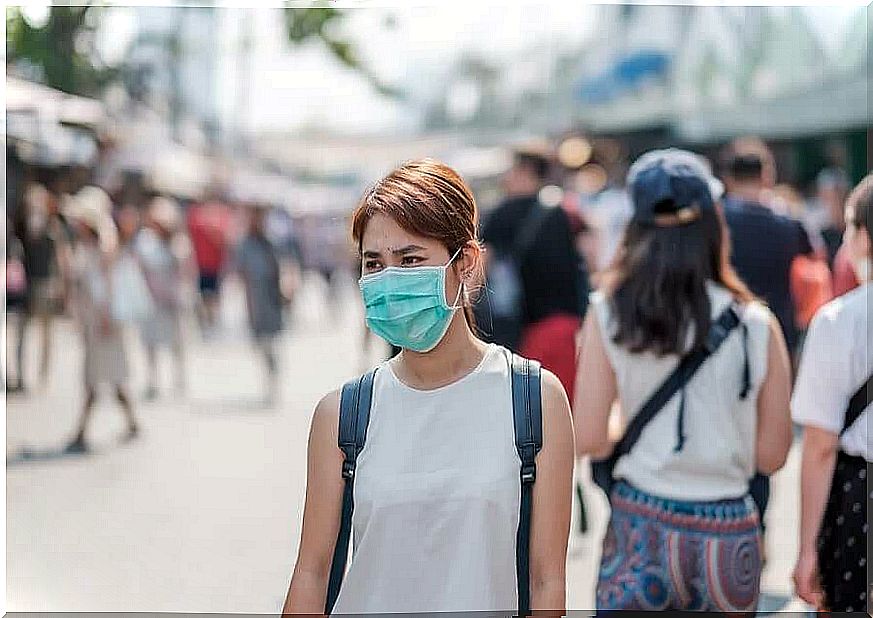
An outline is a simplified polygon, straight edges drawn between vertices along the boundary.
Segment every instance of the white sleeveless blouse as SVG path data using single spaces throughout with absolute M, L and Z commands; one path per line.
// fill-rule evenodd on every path
M 520 504 L 520 461 L 515 450 L 508 350 L 492 344 L 477 369 L 448 386 L 426 391 L 414 389 L 399 381 L 387 362 L 381 365 L 374 382 L 374 395 L 366 443 L 358 459 L 354 491 L 353 555 L 334 610 L 335 614 L 495 611 L 515 611 L 517 604 L 515 550 Z
M 759 302 L 751 302 L 742 307 L 740 318 L 748 330 L 747 346 L 744 351 L 742 329 L 737 327 L 714 354 L 705 361 L 685 387 L 684 431 L 686 439 L 681 450 L 676 452 L 680 402 L 678 393 L 647 425 L 631 452 L 619 460 L 615 469 L 615 478 L 623 478 L 644 492 L 670 499 L 707 501 L 741 497 L 747 492 L 748 482 L 755 473 L 757 412 L 757 397 L 767 371 L 770 311 Z M 659 357 L 651 353 L 632 353 L 613 342 L 614 325 L 609 299 L 596 291 L 591 297 L 591 306 L 598 319 L 603 343 L 616 376 L 620 405 L 626 417 L 631 419 L 679 363 L 679 355 Z M 713 320 L 733 301 L 732 295 L 723 287 L 710 283 L 708 287 Z M 747 351 L 750 371 L 750 390 L 745 399 L 741 399 L 743 362 Z

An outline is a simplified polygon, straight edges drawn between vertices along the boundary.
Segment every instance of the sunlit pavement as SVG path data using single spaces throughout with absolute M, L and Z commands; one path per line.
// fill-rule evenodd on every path
M 142 402 L 142 357 L 138 345 L 132 359 L 133 387 L 143 434 L 134 443 L 119 443 L 125 427 L 109 393 L 101 396 L 88 436 L 95 452 L 84 456 L 66 456 L 58 452 L 73 433 L 81 401 L 79 342 L 70 322 L 59 323 L 55 329 L 54 361 L 48 387 L 7 397 L 7 611 L 145 611 L 275 613 L 281 606 L 296 553 L 304 496 L 306 441 L 310 414 L 319 397 L 379 358 L 383 351 L 375 340 L 368 356 L 361 352 L 360 309 L 351 285 L 343 292 L 341 312 L 334 316 L 323 310 L 321 282 L 311 280 L 296 303 L 292 326 L 283 338 L 282 391 L 280 402 L 270 410 L 261 404 L 262 366 L 247 340 L 238 290 L 228 289 L 223 332 L 203 343 L 192 324 L 187 339 L 188 390 L 182 397 L 173 393 L 170 359 L 165 359 L 163 392 L 155 402 Z M 767 544 L 768 558 L 762 609 L 802 610 L 802 606 L 790 600 L 790 572 L 796 552 L 798 452 L 794 449 L 786 469 L 774 479 Z M 573 532 L 568 563 L 569 608 L 590 608 L 606 506 L 597 489 L 586 487 L 590 531 L 585 537 Z M 37 361 L 31 354 L 27 368 L 35 370 Z

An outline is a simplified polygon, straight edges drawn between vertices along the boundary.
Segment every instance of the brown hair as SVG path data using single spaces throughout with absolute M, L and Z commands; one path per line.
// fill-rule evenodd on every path
M 851 223 L 857 228 L 864 228 L 865 232 L 870 240 L 871 246 L 873 246 L 873 221 L 871 221 L 871 210 L 873 210 L 873 174 L 867 174 L 851 192 L 846 201 L 846 208 L 852 210 L 852 218 Z
M 478 223 L 478 212 L 474 196 L 465 182 L 453 169 L 438 161 L 428 158 L 408 162 L 396 168 L 365 192 L 352 216 L 352 235 L 360 255 L 363 235 L 369 221 L 375 214 L 383 214 L 391 218 L 406 231 L 441 242 L 451 256 L 471 242 L 477 243 Z M 464 310 L 468 322 L 475 330 L 475 322 L 471 304 L 484 276 L 481 260 L 475 268 L 470 281 L 465 284 L 467 295 Z

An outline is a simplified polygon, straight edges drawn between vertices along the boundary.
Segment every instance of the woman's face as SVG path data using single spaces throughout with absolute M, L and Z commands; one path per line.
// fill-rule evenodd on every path
M 871 250 L 870 241 L 868 235 L 864 229 L 856 226 L 854 209 L 850 207 L 845 210 L 845 219 L 846 227 L 844 235 L 844 242 L 850 257 L 854 263 L 860 262 L 864 260 L 870 260 L 871 256 Z
M 375 214 L 368 222 L 364 230 L 361 244 L 362 258 L 362 275 L 372 274 L 389 267 L 411 268 L 421 266 L 444 266 L 452 256 L 440 241 L 422 236 L 406 231 L 393 219 L 383 214 Z M 457 296 L 461 280 L 457 273 L 466 271 L 465 264 L 466 259 L 463 251 L 448 270 L 446 278 L 446 295 L 449 302 Z

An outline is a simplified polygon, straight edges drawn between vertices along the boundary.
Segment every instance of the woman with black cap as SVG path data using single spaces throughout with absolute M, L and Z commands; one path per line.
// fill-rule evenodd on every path
M 792 439 L 789 414 L 790 366 L 783 337 L 774 316 L 754 298 L 730 267 L 728 237 L 719 203 L 723 189 L 703 159 L 689 152 L 672 149 L 646 153 L 631 168 L 627 180 L 635 210 L 616 260 L 593 297 L 583 331 L 575 411 L 577 451 L 615 464 L 607 478 L 612 512 L 604 544 L 597 589 L 597 609 L 755 611 L 758 599 L 762 552 L 759 515 L 748 493 L 748 482 L 756 472 L 773 473 L 783 465 Z M 616 445 L 610 442 L 607 430 L 610 410 L 616 399 L 629 422 L 625 437 Z

